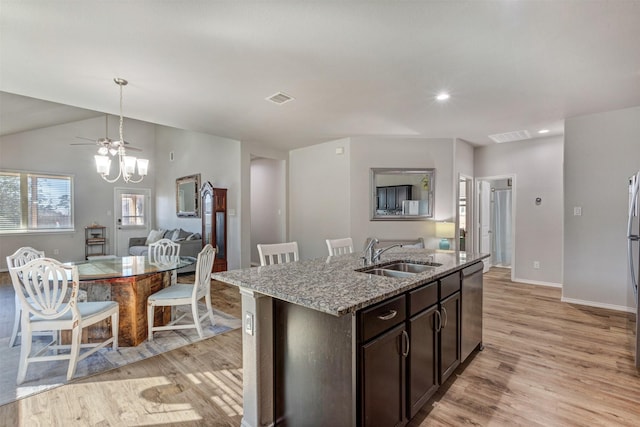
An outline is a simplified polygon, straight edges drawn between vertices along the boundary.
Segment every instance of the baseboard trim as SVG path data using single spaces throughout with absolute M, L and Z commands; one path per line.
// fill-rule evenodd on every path
M 625 312 L 634 313 L 637 311 L 634 307 L 629 307 L 610 304 L 596 302 L 584 300 L 580 300 L 571 298 L 561 297 L 561 302 L 567 303 L 587 306 L 606 309 Z
M 513 281 L 516 282 L 527 284 L 542 286 L 560 288 L 562 288 L 562 284 L 560 283 L 549 282 L 539 281 L 530 280 L 517 278 L 514 278 Z

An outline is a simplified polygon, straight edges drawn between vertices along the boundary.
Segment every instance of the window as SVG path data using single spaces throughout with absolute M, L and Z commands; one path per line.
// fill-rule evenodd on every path
M 145 199 L 143 194 L 121 194 L 122 223 L 121 221 L 122 226 L 145 226 L 144 205 L 145 205 L 144 200 Z
M 63 175 L 0 171 L 0 233 L 7 233 L 37 231 L 74 231 L 73 200 L 73 176 Z

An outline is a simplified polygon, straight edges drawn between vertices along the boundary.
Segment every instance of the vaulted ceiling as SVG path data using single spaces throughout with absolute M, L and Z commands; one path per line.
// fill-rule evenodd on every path
M 527 1 L 503 0 L 481 1 L 150 1 L 0 0 L 0 123 L 1 135 L 62 121 L 84 118 L 103 112 L 119 114 L 118 87 L 112 79 L 121 76 L 130 82 L 124 89 L 124 116 L 139 120 L 289 149 L 349 136 L 371 135 L 462 138 L 476 145 L 493 143 L 487 135 L 526 130 L 534 136 L 545 127 L 551 135 L 562 133 L 564 118 L 640 105 L 640 1 Z M 264 99 L 280 91 L 295 99 L 279 106 Z M 433 98 L 443 90 L 452 96 L 444 103 Z

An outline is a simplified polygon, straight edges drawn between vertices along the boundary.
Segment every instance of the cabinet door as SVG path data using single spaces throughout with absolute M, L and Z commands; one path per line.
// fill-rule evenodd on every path
M 406 200 L 410 200 L 411 198 L 411 187 L 409 186 L 400 186 L 396 188 L 396 205 L 398 209 L 402 209 L 402 202 Z
M 397 207 L 397 199 L 396 188 L 394 187 L 387 187 L 386 206 L 387 210 L 395 210 Z
M 440 384 L 444 383 L 457 367 L 460 363 L 460 321 L 461 317 L 460 292 L 458 291 L 440 303 L 440 310 L 442 318 L 442 327 L 440 333 Z
M 439 306 L 436 304 L 413 317 L 409 321 L 409 327 L 410 349 L 407 362 L 408 402 L 409 420 L 413 417 L 438 389 L 438 362 L 436 322 L 436 313 Z
M 377 200 L 376 209 L 379 210 L 385 210 L 386 208 L 386 187 L 377 187 L 376 191 L 377 195 Z
M 360 425 L 381 427 L 390 426 L 403 426 L 407 420 L 405 416 L 405 359 L 406 345 L 405 338 L 407 334 L 403 323 L 365 344 L 361 348 L 361 396 L 362 408 Z

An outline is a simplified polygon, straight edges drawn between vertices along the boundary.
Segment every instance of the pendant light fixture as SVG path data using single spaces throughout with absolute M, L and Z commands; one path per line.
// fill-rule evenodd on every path
M 110 172 L 111 158 L 103 151 L 99 150 L 99 154 L 94 156 L 96 164 L 97 171 L 106 182 L 115 183 L 121 176 L 125 183 L 138 183 L 142 181 L 147 174 L 149 161 L 146 159 L 137 159 L 135 156 L 126 156 L 125 142 L 123 134 L 123 103 L 122 88 L 128 84 L 127 79 L 119 78 L 114 78 L 114 82 L 120 87 L 120 106 L 119 141 L 114 141 L 112 145 L 118 149 L 109 149 L 109 154 L 118 159 L 118 175 L 114 178 L 109 177 Z M 137 167 L 137 178 L 136 175 L 136 165 Z

